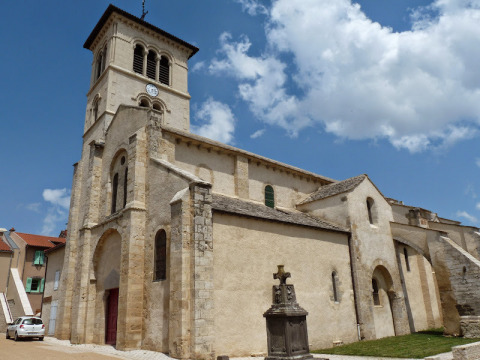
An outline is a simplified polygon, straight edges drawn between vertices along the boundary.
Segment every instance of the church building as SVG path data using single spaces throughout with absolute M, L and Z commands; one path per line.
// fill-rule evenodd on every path
M 76 343 L 113 344 L 119 349 L 143 349 L 162 352 L 179 359 L 214 359 L 217 355 L 244 356 L 267 353 L 267 337 L 264 313 L 272 304 L 273 274 L 281 263 L 291 273 L 298 301 L 308 312 L 308 339 L 313 349 L 444 326 L 446 334 L 476 336 L 480 335 L 480 293 L 478 289 L 480 230 L 440 217 L 436 213 L 385 197 L 366 174 L 338 181 L 190 133 L 190 114 L 188 86 L 188 60 L 198 51 L 196 47 L 110 4 L 83 46 L 93 53 L 90 87 L 88 91 L 81 158 L 74 168 L 67 241 L 54 336 Z

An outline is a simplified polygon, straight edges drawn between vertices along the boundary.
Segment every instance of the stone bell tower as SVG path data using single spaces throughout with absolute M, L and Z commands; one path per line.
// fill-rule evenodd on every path
M 59 302 L 55 335 L 60 339 L 69 339 L 73 343 L 116 343 L 119 349 L 140 348 L 142 339 L 143 309 L 142 287 L 144 240 L 147 208 L 145 199 L 146 187 L 146 169 L 154 136 L 158 141 L 159 133 L 155 133 L 156 137 L 147 132 L 162 125 L 185 131 L 189 130 L 189 95 L 187 86 L 188 60 L 198 49 L 184 41 L 110 4 L 83 45 L 93 53 L 90 87 L 87 94 L 87 102 L 81 159 L 74 167 L 68 227 L 68 237 L 62 277 L 62 295 Z M 118 256 L 110 256 L 104 244 L 110 244 Z M 102 261 L 104 255 L 112 261 Z M 102 274 L 114 274 L 106 279 Z M 139 106 L 151 109 L 144 112 Z M 106 317 L 111 316 L 107 327 Z
M 196 47 L 110 4 L 83 46 L 93 52 L 93 59 L 90 86 L 87 96 L 87 104 L 84 133 L 94 130 L 96 133 L 100 126 L 105 132 L 120 105 L 128 105 L 148 107 L 162 112 L 163 124 L 185 131 L 189 130 L 189 96 L 187 83 L 188 59 L 198 51 Z

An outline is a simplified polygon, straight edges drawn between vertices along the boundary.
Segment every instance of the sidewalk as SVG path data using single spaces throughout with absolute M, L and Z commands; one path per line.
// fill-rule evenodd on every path
M 120 351 L 111 346 L 105 345 L 84 344 L 78 345 L 73 345 L 67 340 L 61 340 L 51 337 L 45 337 L 43 344 L 55 351 L 61 351 L 67 353 L 93 353 L 121 359 L 142 360 L 172 360 L 174 359 L 162 353 L 145 350 Z M 378 357 L 348 356 L 343 355 L 313 354 L 315 359 L 342 360 L 424 360 L 422 359 L 405 359 Z M 425 360 L 450 360 L 453 358 L 451 352 L 425 358 Z M 238 358 L 231 358 L 231 360 L 263 360 L 263 357 L 240 357 Z

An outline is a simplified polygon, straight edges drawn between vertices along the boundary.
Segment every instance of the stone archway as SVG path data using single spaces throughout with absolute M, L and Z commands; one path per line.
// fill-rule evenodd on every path
M 120 286 L 121 243 L 122 241 L 121 235 L 115 230 L 111 229 L 105 232 L 99 240 L 95 249 L 93 257 L 93 263 L 95 287 L 94 302 L 95 300 L 95 312 L 94 343 L 103 344 L 106 342 L 106 335 L 110 332 L 112 335 L 112 326 L 115 326 L 113 337 L 110 335 L 108 341 L 111 344 L 115 344 L 116 336 L 116 324 L 112 324 L 112 317 L 114 317 L 113 323 L 116 323 L 117 313 L 112 314 L 111 303 L 115 304 L 114 298 L 112 302 L 112 295 L 116 294 L 117 298 L 116 304 L 118 305 L 118 290 Z M 117 312 L 118 307 L 112 311 Z
M 394 312 L 395 293 L 393 289 L 393 281 L 391 276 L 387 269 L 383 266 L 379 264 L 374 270 L 372 274 L 372 295 L 373 317 L 375 328 L 375 335 L 376 339 L 395 335 Z

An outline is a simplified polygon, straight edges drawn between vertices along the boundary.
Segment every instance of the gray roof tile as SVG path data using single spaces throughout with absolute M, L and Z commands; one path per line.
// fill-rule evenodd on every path
M 318 190 L 311 194 L 305 199 L 298 204 L 299 205 L 305 204 L 314 201 L 322 199 L 339 194 L 349 191 L 359 185 L 367 176 L 366 173 L 358 176 L 354 177 L 338 182 L 326 185 L 319 188 Z
M 213 195 L 212 208 L 216 211 L 236 214 L 238 215 L 264 219 L 274 221 L 293 224 L 303 226 L 318 228 L 326 230 L 344 232 L 348 232 L 348 230 L 323 220 L 316 218 L 295 210 L 289 211 L 271 208 L 264 205 L 221 195 L 215 194 Z

